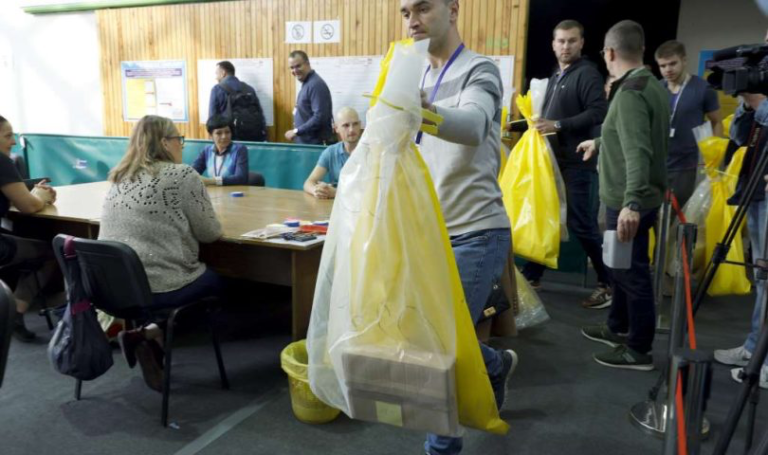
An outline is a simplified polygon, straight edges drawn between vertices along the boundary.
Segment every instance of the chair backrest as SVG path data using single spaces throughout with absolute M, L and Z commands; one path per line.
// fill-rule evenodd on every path
M 265 186 L 265 180 L 262 174 L 254 172 L 248 172 L 248 185 L 251 186 L 261 186 L 261 187 Z
M 28 167 L 25 160 L 22 155 L 14 154 L 10 156 L 22 179 L 29 179 L 29 174 Z
M 0 387 L 2 386 L 7 359 L 11 338 L 16 310 L 15 300 L 11 291 L 4 282 L 0 281 Z
M 142 308 L 151 305 L 152 299 L 150 286 L 143 266 L 135 251 L 129 246 L 121 242 L 75 238 L 74 245 L 81 271 L 81 277 L 87 295 L 95 307 L 114 316 L 130 319 L 136 318 Z M 66 236 L 60 235 L 54 239 L 54 251 L 63 269 L 63 246 Z

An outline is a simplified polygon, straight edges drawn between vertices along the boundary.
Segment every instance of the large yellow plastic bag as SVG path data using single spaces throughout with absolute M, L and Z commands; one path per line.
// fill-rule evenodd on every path
M 516 329 L 520 330 L 536 326 L 549 320 L 550 318 L 541 300 L 536 292 L 531 287 L 520 271 L 515 268 L 515 273 L 517 288 L 517 294 L 518 312 L 515 318 Z
M 723 173 L 718 170 L 724 158 L 728 143 L 727 139 L 712 136 L 713 130 L 710 122 L 706 122 L 692 130 L 697 143 L 704 166 L 705 178 L 699 183 L 686 204 L 682 209 L 687 222 L 697 225 L 697 235 L 692 262 L 692 275 L 699 277 L 703 272 L 709 259 L 706 253 L 706 220 L 712 205 L 712 182 Z M 679 220 L 673 209 L 671 213 L 673 221 L 669 234 L 667 246 L 667 271 L 672 275 L 677 268 L 678 252 L 676 240 L 677 227 L 679 226 Z
M 509 426 L 500 419 L 465 298 L 445 225 L 430 175 L 413 141 L 422 121 L 419 85 L 425 64 L 426 41 L 394 43 L 385 59 L 374 99 L 378 100 L 368 112 L 366 129 L 358 146 L 343 168 L 320 264 L 308 335 L 310 387 L 321 400 L 355 418 L 454 436 L 462 435 L 464 426 L 504 434 Z M 456 414 L 461 426 L 455 426 Z
M 565 208 L 564 191 L 559 192 L 556 177 L 559 171 L 545 139 L 533 126 L 534 116 L 533 105 L 535 100 L 532 81 L 532 89 L 527 96 L 518 96 L 516 101 L 521 114 L 528 120 L 529 128 L 513 148 L 500 182 L 504 203 L 512 225 L 513 248 L 516 255 L 552 268 L 557 268 L 557 263 L 561 238 L 566 231 L 565 224 L 565 214 L 560 211 Z
M 737 151 L 724 175 L 712 180 L 712 205 L 706 219 L 706 248 L 705 257 L 710 259 L 718 242 L 721 242 L 733 218 L 736 208 L 728 205 L 726 201 L 733 194 L 743 159 L 745 148 Z M 710 296 L 733 295 L 744 295 L 750 293 L 751 285 L 743 266 L 721 263 L 718 268 L 713 280 L 707 291 Z M 742 237 L 740 234 L 743 224 L 734 237 L 725 260 L 744 263 L 744 253 Z

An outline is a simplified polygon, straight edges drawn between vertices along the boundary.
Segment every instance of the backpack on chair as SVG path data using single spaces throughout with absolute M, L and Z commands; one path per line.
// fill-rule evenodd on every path
M 112 350 L 105 334 L 98 321 L 95 310 L 87 296 L 81 278 L 81 272 L 74 246 L 74 237 L 68 236 L 64 244 L 62 266 L 65 278 L 67 299 L 66 311 L 58 324 L 48 347 L 49 358 L 55 370 L 63 374 L 82 380 L 92 380 L 104 374 L 113 364 Z
M 239 90 L 234 90 L 222 81 L 218 84 L 227 94 L 227 104 L 225 115 L 231 118 L 233 123 L 232 132 L 232 136 L 233 140 L 240 140 L 260 142 L 266 141 L 266 124 L 264 114 L 257 95 L 254 89 L 246 83 L 240 81 L 241 86 Z

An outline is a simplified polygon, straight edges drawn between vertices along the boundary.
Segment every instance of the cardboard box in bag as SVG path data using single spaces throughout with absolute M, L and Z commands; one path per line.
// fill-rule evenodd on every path
M 429 432 L 441 435 L 459 435 L 459 430 L 454 367 L 455 359 L 449 356 L 413 350 L 403 351 L 373 346 L 348 347 L 342 354 L 343 373 L 348 391 L 349 408 L 352 418 L 368 421 L 385 423 L 405 428 Z

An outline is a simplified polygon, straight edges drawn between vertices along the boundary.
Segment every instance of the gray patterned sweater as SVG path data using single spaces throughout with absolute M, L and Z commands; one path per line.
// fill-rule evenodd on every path
M 113 240 L 125 243 L 134 249 L 144 266 L 153 293 L 167 292 L 179 289 L 189 284 L 204 273 L 206 265 L 199 261 L 199 242 L 208 243 L 217 240 L 222 234 L 221 225 L 217 219 L 205 187 L 196 171 L 186 164 L 158 163 L 158 173 L 154 177 L 142 170 L 134 181 L 125 180 L 111 186 L 103 206 L 99 240 Z

